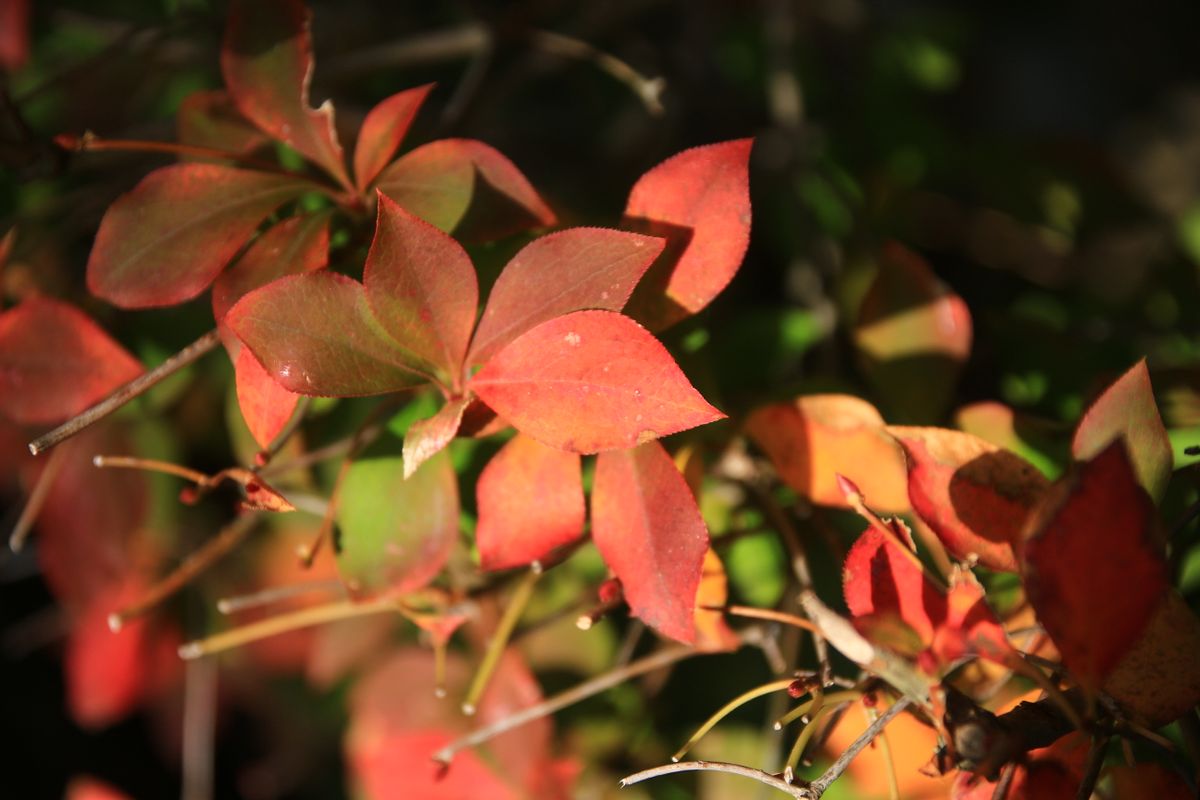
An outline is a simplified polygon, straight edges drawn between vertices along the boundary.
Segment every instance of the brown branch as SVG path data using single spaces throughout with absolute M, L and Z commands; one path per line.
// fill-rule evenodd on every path
M 38 517 L 58 474 L 63 466 L 68 449 L 64 448 L 53 453 L 36 480 L 28 499 L 9 537 L 9 546 L 12 552 L 20 552 Z
M 654 116 L 661 116 L 664 112 L 660 97 L 666 85 L 663 77 L 649 78 L 643 75 L 626 62 L 607 52 L 601 50 L 585 41 L 558 33 L 544 30 L 533 30 L 529 37 L 531 43 L 544 52 L 552 55 L 591 62 L 601 70 L 628 87 L 642 103 L 648 113 Z
M 1111 737 L 1107 736 L 1093 738 L 1084 768 L 1083 779 L 1076 793 L 1076 800 L 1088 800 L 1092 794 L 1104 763 L 1105 757 Z
M 218 331 L 213 329 L 153 369 L 144 373 L 116 390 L 101 401 L 29 444 L 29 450 L 33 455 L 37 455 L 81 431 L 112 413 L 131 400 L 142 394 L 158 383 L 189 365 L 218 346 L 220 342 Z
M 809 784 L 810 797 L 819 798 L 837 778 L 839 778 L 859 752 L 875 738 L 893 718 L 906 709 L 912 703 L 912 699 L 906 696 L 900 698 L 885 712 L 876 719 L 839 757 L 823 774 Z

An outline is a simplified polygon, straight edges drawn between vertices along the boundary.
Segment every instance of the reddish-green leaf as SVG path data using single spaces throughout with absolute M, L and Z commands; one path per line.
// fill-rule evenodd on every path
M 271 211 L 309 188 L 303 181 L 279 175 L 238 169 L 215 164 L 188 163 L 165 167 L 148 174 L 135 188 L 112 203 L 101 222 L 87 266 L 87 284 L 92 293 L 124 308 L 166 306 L 189 300 L 205 289 L 251 236 L 260 223 Z
M 815 504 L 844 507 L 849 505 L 836 479 L 839 474 L 852 477 L 872 505 L 888 511 L 906 511 L 909 504 L 902 452 L 893 439 L 886 434 L 884 420 L 871 404 L 857 397 L 831 394 L 802 396 L 790 403 L 778 403 L 759 408 L 746 421 L 746 432 L 767 455 L 785 483 Z
M 443 231 L 451 232 L 480 204 L 493 207 L 480 209 L 494 218 L 486 220 L 485 231 L 493 238 L 533 227 L 553 225 L 557 219 L 520 171 L 505 156 L 482 142 L 468 139 L 444 139 L 429 143 L 410 152 L 383 170 L 377 182 L 378 189 L 409 211 Z
M 346 187 L 351 185 L 345 167 L 342 149 L 336 134 L 332 104 L 328 100 L 317 110 L 309 106 L 309 88 L 313 67 L 310 27 L 311 15 L 300 0 L 236 0 L 232 6 L 220 58 L 222 73 L 231 97 L 243 115 L 272 137 L 286 144 L 324 169 Z
M 458 535 L 459 503 L 456 474 L 445 452 L 435 455 L 406 479 L 402 457 L 397 456 L 369 457 L 358 460 L 351 467 L 342 486 L 337 512 L 337 520 L 340 531 L 338 565 L 343 581 L 354 597 L 367 597 L 388 594 L 400 595 L 423 587 L 441 570 Z
M 426 461 L 447 446 L 457 434 L 466 407 L 471 401 L 466 398 L 456 398 L 449 401 L 432 417 L 414 422 L 406 432 L 403 447 L 404 477 L 408 478 Z
M 0 412 L 19 423 L 32 425 L 57 423 L 80 412 L 141 372 L 141 365 L 84 313 L 71 306 L 56 300 L 34 297 L 0 315 Z
M 1173 464 L 1173 456 L 1169 440 L 1156 404 L 1148 370 L 1144 358 L 1123 375 L 1099 396 L 1081 419 L 1072 442 L 1072 454 L 1078 460 L 1088 460 L 1100 453 L 1116 438 L 1124 438 L 1139 481 L 1155 501 L 1161 499 L 1171 475 Z
M 748 246 L 751 220 L 748 163 L 753 140 L 743 139 L 692 148 L 671 157 L 642 176 L 631 190 L 625 211 L 627 221 L 671 240 L 671 245 L 649 272 L 630 300 L 629 313 L 652 330 L 660 330 L 704 308 L 728 284 L 740 266 Z
M 573 228 L 538 238 L 525 247 L 508 263 L 495 282 L 471 345 L 470 364 L 481 364 L 518 336 L 541 323 L 570 312 L 587 309 L 621 310 L 644 272 L 661 252 L 665 243 L 660 239 L 600 228 Z
M 354 171 L 356 183 L 360 191 L 364 191 L 392 158 L 405 136 L 413 120 L 434 85 L 428 85 L 399 92 L 379 103 L 367 115 L 360 130 L 354 154 Z
M 250 432 L 260 447 L 267 448 L 284 428 L 294 411 L 300 397 L 277 383 L 248 348 L 241 348 L 234 362 L 236 391 L 239 408 Z
M 224 151 L 237 155 L 247 154 L 269 142 L 268 138 L 238 112 L 228 94 L 221 90 L 201 90 L 189 94 L 181 103 L 176 117 L 177 137 L 181 144 L 210 148 Z
M 909 496 L 915 511 L 930 527 L 952 555 L 960 559 L 975 558 L 989 569 L 1014 572 L 1018 569 L 1014 546 L 1019 549 L 1023 526 L 1030 510 L 1044 494 L 1050 484 L 1041 473 L 1018 456 L 969 434 L 941 428 L 891 427 L 889 431 L 901 443 L 907 457 Z
M 396 342 L 418 360 L 426 363 L 453 388 L 458 387 L 478 304 L 478 289 L 474 268 L 468 255 L 453 238 L 407 212 L 381 193 L 378 197 L 378 217 L 374 239 L 367 256 L 364 273 L 367 300 L 375 317 Z
M 276 381 L 297 394 L 328 396 L 359 396 L 385 393 L 415 386 L 427 380 L 409 354 L 385 332 L 371 314 L 362 284 L 338 274 L 321 271 L 282 278 L 243 297 L 227 314 L 224 321 L 251 350 Z
M 491 408 L 521 431 L 553 447 L 581 453 L 627 448 L 724 417 L 695 391 L 662 344 L 630 318 L 610 311 L 581 311 L 553 319 L 520 336 L 491 359 L 472 379 L 470 385 Z
M 547 447 L 534 439 L 518 434 L 491 459 L 479 477 L 476 487 L 478 518 L 476 538 L 482 568 L 486 570 L 508 569 L 544 559 L 557 548 L 575 541 L 582 535 L 584 522 L 584 504 L 579 455 Z
M 894 415 L 906 421 L 928 421 L 939 418 L 945 411 L 951 398 L 962 364 L 969 355 L 972 338 L 972 321 L 965 303 L 936 277 L 924 260 L 912 252 L 894 244 L 884 249 L 879 261 L 879 271 L 863 299 L 854 333 L 854 339 L 866 377 Z
M 695 601 L 709 539 L 707 529 L 685 480 L 661 444 L 651 441 L 633 449 L 605 452 L 598 456 L 592 500 L 592 536 L 601 555 L 623 585 L 625 596 L 632 612 L 659 633 L 689 644 L 697 638 L 694 617 Z
M 1019 455 L 1049 478 L 1057 478 L 1063 469 L 1057 457 L 1061 448 L 1059 423 L 1041 419 L 1017 412 L 1003 403 L 991 401 L 983 401 L 962 406 L 954 413 L 954 425 L 961 430 Z
M 1052 487 L 1032 513 L 1027 525 L 1024 549 L 1024 575 L 1027 593 L 1040 621 L 1060 651 L 1065 665 L 1082 684 L 1095 690 L 1142 634 L 1169 587 L 1162 540 L 1154 505 L 1139 483 L 1122 441 L 1118 440 Z
M 256 239 L 232 267 L 221 274 L 213 284 L 212 301 L 214 318 L 220 323 L 230 308 L 244 295 L 281 277 L 314 271 L 327 265 L 329 244 L 328 213 L 294 215 L 271 227 Z

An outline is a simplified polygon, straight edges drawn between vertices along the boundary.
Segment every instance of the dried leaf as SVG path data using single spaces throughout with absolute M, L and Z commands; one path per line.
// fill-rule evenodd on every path
M 434 85 L 428 84 L 399 92 L 378 103 L 367 115 L 359 133 L 354 155 L 354 171 L 357 188 L 363 193 L 389 162 L 403 140 L 413 120 Z
M 545 322 L 511 342 L 472 377 L 470 385 L 484 402 L 521 431 L 553 447 L 583 453 L 626 448 L 724 417 L 695 391 L 665 348 L 636 322 L 622 315 L 606 311 L 580 311 Z

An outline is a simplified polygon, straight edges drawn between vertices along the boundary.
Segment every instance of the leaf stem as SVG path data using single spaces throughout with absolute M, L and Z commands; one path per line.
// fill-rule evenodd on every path
M 815 692 L 814 698 L 798 706 L 779 718 L 774 724 L 775 730 L 780 730 L 795 720 L 809 713 L 815 702 Z M 833 706 L 839 705 L 860 699 L 863 695 L 862 691 L 851 690 L 831 693 L 825 696 L 824 703 Z
M 794 679 L 789 677 L 764 684 L 744 692 L 728 702 L 706 720 L 696 731 L 671 757 L 672 762 L 678 762 L 685 753 L 727 715 L 746 703 L 759 697 L 775 692 L 785 690 L 793 683 Z
M 727 607 L 715 606 L 703 606 L 704 610 L 722 611 L 731 615 L 767 621 L 777 622 L 810 631 L 818 635 L 822 632 L 814 623 L 800 616 L 777 610 L 738 605 L 732 605 Z
M 649 114 L 659 118 L 664 112 L 660 97 L 666 85 L 663 77 L 647 78 L 626 62 L 607 52 L 601 50 L 585 41 L 547 30 L 533 30 L 530 35 L 531 42 L 542 51 L 553 55 L 592 62 L 601 70 L 628 87 L 642 103 Z
M 23 547 L 43 507 L 51 489 L 63 465 L 68 448 L 63 448 L 52 453 L 44 468 L 38 476 L 29 497 L 16 522 L 9 538 L 9 546 L 12 552 L 19 552 Z
M 497 736 L 598 694 L 623 682 L 664 667 L 700 653 L 689 647 L 680 645 L 662 649 L 623 667 L 597 676 L 561 693 L 470 733 L 448 744 L 433 755 L 434 760 L 448 765 L 458 751 L 484 743 Z
M 29 444 L 29 450 L 35 456 L 83 430 L 108 415 L 166 378 L 181 370 L 218 346 L 220 339 L 217 329 L 213 329 L 153 369 L 146 372 L 117 389 L 101 401 Z
M 93 465 L 98 468 L 122 468 L 154 472 L 176 476 L 194 483 L 202 487 L 206 487 L 212 483 L 212 478 L 207 474 L 185 466 L 158 460 L 127 456 L 95 455 L 93 459 Z
M 528 604 L 536 584 L 542 572 L 541 565 L 535 560 L 514 591 L 494 634 L 489 643 L 483 659 L 475 675 L 462 704 L 462 712 L 469 716 L 475 713 L 479 701 L 487 687 L 520 617 Z
M 144 614 L 174 594 L 238 546 L 252 530 L 257 520 L 257 514 L 243 514 L 192 553 L 172 572 L 148 590 L 139 601 L 107 617 L 110 630 L 116 632 L 128 621 Z
M 816 731 L 825 714 L 824 695 L 819 695 L 814 700 L 814 710 L 809 721 L 800 732 L 787 758 L 784 773 L 784 780 L 791 784 L 795 779 L 795 773 L 804 752 Z
M 336 580 L 313 581 L 269 587 L 256 592 L 218 599 L 217 608 L 220 613 L 228 615 L 290 599 L 306 594 L 321 592 L 339 592 L 344 591 L 342 583 Z

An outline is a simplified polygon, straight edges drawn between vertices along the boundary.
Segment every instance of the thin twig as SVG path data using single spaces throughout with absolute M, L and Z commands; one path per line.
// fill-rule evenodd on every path
M 324 581 L 313 581 L 269 587 L 256 592 L 219 599 L 216 604 L 219 612 L 227 615 L 272 604 L 307 594 L 319 592 L 328 593 L 344 592 L 344 585 L 339 580 L 326 580 Z
M 449 61 L 467 57 L 485 48 L 491 47 L 492 39 L 490 31 L 482 24 L 470 23 L 459 27 L 424 33 L 418 36 L 352 52 L 322 64 L 322 72 L 325 80 L 341 81 L 370 73 L 422 64 Z
M 221 344 L 217 329 L 213 329 L 156 367 L 117 389 L 98 403 L 29 444 L 29 450 L 33 455 L 37 455 L 72 436 L 112 413 L 131 400 L 142 394 L 158 383 L 194 362 Z
M 1087 800 L 1091 797 L 1102 768 L 1111 737 L 1105 736 L 1093 738 L 1087 757 L 1083 772 L 1083 778 L 1076 792 L 1076 800 Z
M 787 783 L 781 777 L 767 773 L 761 770 L 737 764 L 707 761 L 691 761 L 665 764 L 627 776 L 619 782 L 622 788 L 654 778 L 677 773 L 696 771 L 711 771 L 728 773 L 752 779 L 785 793 L 795 798 L 810 798 L 814 796 L 804 787 Z
M 128 621 L 142 615 L 174 594 L 238 546 L 250 532 L 257 520 L 257 514 L 248 513 L 241 515 L 190 555 L 172 572 L 148 590 L 137 602 L 107 617 L 110 630 L 117 631 Z
M 271 463 L 259 471 L 260 477 L 266 479 L 309 467 L 328 459 L 345 455 L 355 449 L 360 445 L 365 446 L 373 442 L 386 428 L 382 423 L 361 428 L 361 431 L 308 452 L 287 461 Z
M 1014 762 L 1006 765 L 993 791 L 991 800 L 1005 800 L 1008 794 L 1016 775 L 1017 766 Z
M 541 565 L 535 560 L 513 593 L 501 619 L 489 643 L 483 659 L 462 702 L 462 712 L 467 715 L 473 715 L 482 696 L 507 646 L 517 622 L 527 606 L 542 571 Z
M 582 701 L 626 681 L 701 653 L 683 645 L 663 649 L 631 663 L 623 668 L 611 671 L 593 678 L 530 707 L 470 733 L 450 743 L 434 754 L 433 759 L 448 765 L 458 751 L 481 744 L 513 729 Z
M 312 402 L 312 398 L 307 396 L 301 396 L 298 401 L 293 412 L 283 428 L 267 446 L 255 456 L 255 470 L 260 471 L 287 443 L 298 430 Z
M 9 537 L 9 546 L 12 552 L 20 552 L 38 517 L 59 472 L 64 463 L 68 448 L 64 448 L 52 454 L 37 479 L 26 503 Z
M 777 622 L 819 634 L 821 633 L 820 629 L 810 621 L 800 616 L 777 610 L 738 605 L 732 605 L 727 607 L 715 606 L 703 606 L 704 610 L 722 611 L 731 615 L 768 621 Z
M 902 696 L 884 713 L 875 720 L 838 758 L 824 773 L 808 785 L 813 797 L 819 798 L 834 781 L 841 776 L 851 762 L 865 746 L 871 742 L 887 725 L 894 718 L 912 703 L 912 699 L 907 696 Z
M 672 755 L 671 760 L 676 762 L 719 722 L 736 709 L 757 698 L 768 694 L 785 690 L 793 683 L 793 678 L 786 678 L 767 683 L 753 688 L 739 695 L 728 702 L 706 720 L 678 750 Z
M 660 117 L 664 112 L 660 97 L 666 85 L 663 77 L 649 78 L 643 75 L 626 62 L 607 52 L 601 50 L 582 40 L 559 33 L 543 30 L 533 30 L 530 35 L 530 43 L 548 54 L 592 62 L 600 69 L 630 88 L 651 115 Z
M 217 664 L 210 660 L 190 662 L 186 667 L 184 698 L 182 750 L 183 789 L 181 794 L 182 800 L 211 800 L 213 794 L 214 772 L 214 745 L 218 673 Z

